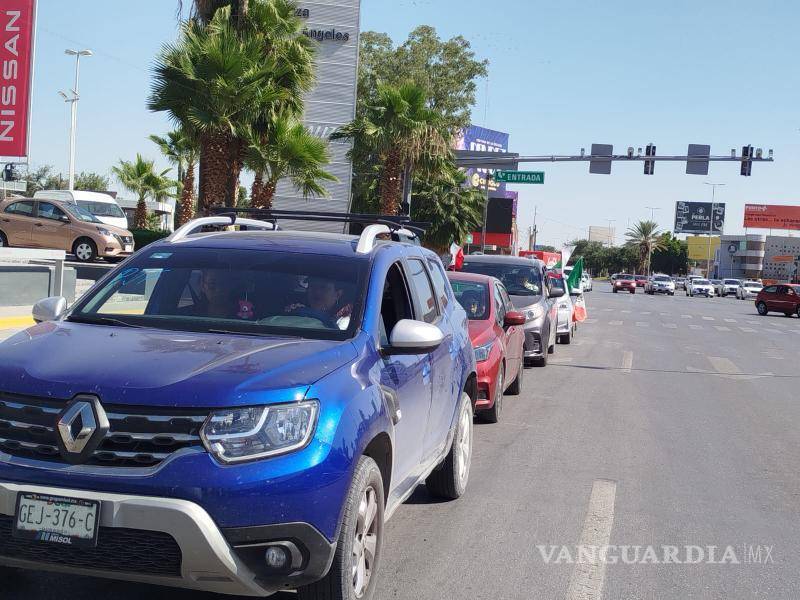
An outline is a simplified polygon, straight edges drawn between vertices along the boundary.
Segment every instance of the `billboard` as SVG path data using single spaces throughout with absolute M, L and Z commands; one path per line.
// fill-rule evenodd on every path
M 22 159 L 28 157 L 28 140 L 32 87 L 36 0 L 2 0 L 0 11 L 0 157 Z
M 688 260 L 699 261 L 713 260 L 717 251 L 720 247 L 720 237 L 714 236 L 687 236 L 688 252 Z
M 759 204 L 745 204 L 744 221 L 744 228 L 751 228 L 776 229 L 783 230 L 800 230 L 800 206 L 769 205 Z
M 590 226 L 588 240 L 590 242 L 597 242 L 602 244 L 611 246 L 614 245 L 615 237 L 615 228 L 602 226 Z
M 503 153 L 509 150 L 510 134 L 472 125 L 461 131 L 454 141 L 454 150 L 462 150 Z M 468 181 L 470 186 L 486 190 L 486 177 L 488 172 L 492 174 L 493 170 L 481 169 L 466 169 Z M 488 188 L 492 192 L 505 192 L 506 184 L 499 184 L 490 179 Z
M 677 202 L 676 206 L 674 234 L 693 234 L 702 233 L 716 235 L 722 235 L 724 227 L 726 207 L 725 203 L 687 202 Z

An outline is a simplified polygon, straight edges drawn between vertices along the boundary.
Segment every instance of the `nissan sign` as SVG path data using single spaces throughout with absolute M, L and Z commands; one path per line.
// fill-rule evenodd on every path
M 36 0 L 3 0 L 0 4 L 0 157 L 15 158 L 26 158 L 28 154 L 28 137 L 30 110 L 34 45 L 34 29 Z
M 677 202 L 675 218 L 674 234 L 702 234 L 721 235 L 724 229 L 726 204 L 722 203 L 684 202 Z

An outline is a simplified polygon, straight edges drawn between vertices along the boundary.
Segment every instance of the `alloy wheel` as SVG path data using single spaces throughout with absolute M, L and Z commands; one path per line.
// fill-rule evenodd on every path
M 460 483 L 464 486 L 469 474 L 471 464 L 472 428 L 473 424 L 471 411 L 468 404 L 462 411 L 461 420 L 458 432 L 458 438 L 456 441 L 456 447 L 458 455 L 458 474 Z
M 376 492 L 372 486 L 368 486 L 363 492 L 359 505 L 352 552 L 353 556 L 352 576 L 353 590 L 356 598 L 363 598 L 369 588 L 374 566 L 378 541 L 378 504 Z
M 80 260 L 84 261 L 89 260 L 92 256 L 92 248 L 88 243 L 84 242 L 77 245 L 75 251 L 76 257 Z
M 494 403 L 496 414 L 499 416 L 502 410 L 502 405 L 504 392 L 503 388 L 504 384 L 504 366 L 501 364 L 498 372 L 496 386 Z

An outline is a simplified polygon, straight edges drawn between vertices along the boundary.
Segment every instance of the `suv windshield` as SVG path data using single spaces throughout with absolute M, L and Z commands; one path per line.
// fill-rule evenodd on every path
M 470 320 L 485 320 L 489 318 L 489 310 L 487 298 L 487 288 L 484 284 L 473 282 L 463 282 L 451 280 L 452 287 L 457 300 L 465 310 Z
M 152 327 L 172 330 L 225 332 L 265 335 L 271 334 L 320 339 L 348 339 L 356 330 L 368 262 L 321 255 L 273 252 L 170 247 L 146 252 L 134 258 L 102 287 L 79 303 L 68 319 L 76 321 Z
M 726 279 L 724 282 L 725 285 L 737 286 L 739 285 L 739 281 L 738 280 L 730 279 Z
M 709 280 L 703 279 L 695 279 L 693 282 L 694 285 L 710 285 L 710 284 Z
M 670 278 L 666 276 L 655 276 L 652 280 L 659 282 L 671 282 Z
M 618 277 L 618 279 L 629 281 L 631 280 L 635 280 L 635 277 L 632 275 L 627 274 L 623 274 Z
M 539 296 L 542 292 L 542 282 L 540 274 L 537 269 L 528 266 L 513 264 L 473 262 L 464 262 L 462 271 L 492 276 L 502 281 L 510 295 L 521 296 Z
M 125 218 L 125 214 L 117 204 L 113 203 L 78 200 L 77 205 L 87 211 L 96 216 L 100 216 L 118 218 Z

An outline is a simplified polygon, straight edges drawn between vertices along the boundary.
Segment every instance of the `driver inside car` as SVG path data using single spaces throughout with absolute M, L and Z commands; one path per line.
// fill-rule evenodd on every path
M 301 316 L 316 318 L 321 321 L 327 326 L 335 325 L 339 330 L 346 330 L 349 326 L 353 307 L 351 303 L 343 303 L 342 299 L 344 291 L 339 283 L 333 280 L 322 277 L 311 276 L 308 280 L 305 303 L 292 304 L 286 308 L 286 313 Z

